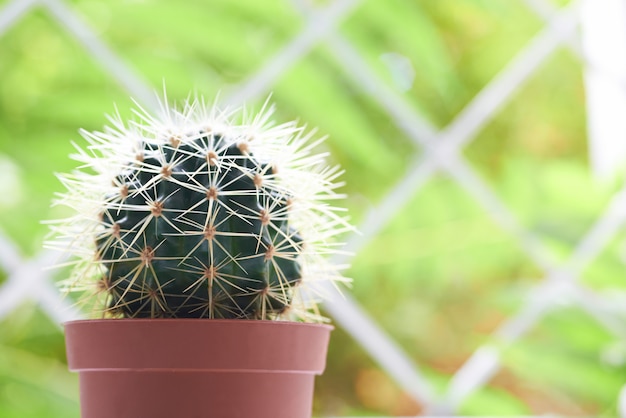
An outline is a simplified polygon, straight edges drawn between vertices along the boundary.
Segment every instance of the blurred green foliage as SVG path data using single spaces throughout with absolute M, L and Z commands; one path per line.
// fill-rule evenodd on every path
M 438 390 L 444 391 L 452 375 L 482 343 L 501 344 L 490 334 L 522 305 L 529 289 L 546 275 L 470 194 L 449 177 L 438 173 L 402 208 L 382 233 L 355 257 L 348 274 L 355 279 L 353 293 L 363 306 L 417 362 Z M 71 141 L 79 141 L 78 128 L 99 129 L 116 104 L 122 115 L 131 116 L 128 95 L 43 8 L 35 8 L 0 38 L 0 231 L 17 244 L 26 258 L 39 252 L 46 229 L 39 220 L 59 217 L 59 208 L 49 208 L 54 193 L 62 189 L 52 173 L 72 170 Z M 595 183 L 588 168 L 581 64 L 564 48 L 553 55 L 467 147 L 464 154 L 481 177 L 526 228 L 539 236 L 548 256 L 564 262 L 606 206 L 616 187 Z M 381 80 L 404 97 L 414 109 L 440 129 L 450 122 L 544 25 L 522 1 L 467 0 L 363 1 L 340 26 L 341 36 L 350 41 Z M 148 84 L 158 89 L 165 82 L 171 99 L 181 100 L 192 90 L 209 97 L 233 91 L 306 27 L 295 1 L 210 0 L 205 2 L 152 0 L 70 0 L 65 1 Z M 493 415 L 553 413 L 578 416 L 614 416 L 617 392 L 626 379 L 626 344 L 577 308 L 556 300 L 554 310 L 527 336 L 503 352 L 504 367 L 490 383 L 462 404 L 462 414 Z M 350 212 L 357 223 L 404 174 L 420 151 L 399 130 L 378 102 L 361 91 L 323 42 L 282 73 L 271 89 L 278 108 L 277 120 L 297 118 L 330 137 L 325 146 L 345 169 Z M 4 418 L 78 417 L 77 378 L 66 371 L 61 330 L 35 304 L 25 303 L 0 322 L 0 416 Z M 342 330 L 335 331 L 326 374 L 318 380 L 315 409 L 319 415 L 408 415 L 418 413 L 422 407 L 400 390 Z M 596 290 L 624 297 L 624 233 L 620 231 L 607 249 L 584 272 L 582 281 Z M 399 80 L 385 54 L 406 59 L 412 66 L 414 78 Z M 0 284 L 7 278 L 0 270 Z

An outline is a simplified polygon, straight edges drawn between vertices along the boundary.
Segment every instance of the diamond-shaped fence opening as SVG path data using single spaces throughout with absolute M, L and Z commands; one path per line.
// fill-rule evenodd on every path
M 586 314 L 586 321 L 594 323 L 616 341 L 608 355 L 619 374 L 626 361 L 623 293 L 605 294 L 581 284 L 580 277 L 616 237 L 626 221 L 626 189 L 616 191 L 604 209 L 591 211 L 596 215 L 572 242 L 571 252 L 556 252 L 549 244 L 550 231 L 528 224 L 464 151 L 562 47 L 578 58 L 583 55 L 576 39 L 579 20 L 578 1 L 560 8 L 547 0 L 516 1 L 514 4 L 495 6 L 494 27 L 501 31 L 491 36 L 511 38 L 510 42 L 500 39 L 485 48 L 501 48 L 495 59 L 507 63 L 486 69 L 494 73 L 478 91 L 465 90 L 468 100 L 450 96 L 446 86 L 436 77 L 439 72 L 453 74 L 459 65 L 475 65 L 463 58 L 455 63 L 445 53 L 427 63 L 433 66 L 420 68 L 419 62 L 454 44 L 437 28 L 436 15 L 449 6 L 444 2 L 418 2 L 412 7 L 399 1 L 394 5 L 407 8 L 393 28 L 394 6 L 372 1 L 334 0 L 319 7 L 305 0 L 276 4 L 276 17 L 267 10 L 251 9 L 238 18 L 242 50 L 207 48 L 207 56 L 189 62 L 176 62 L 183 55 L 169 56 L 194 31 L 178 32 L 170 37 L 162 14 L 155 21 L 143 20 L 140 31 L 148 40 L 136 38 L 137 44 L 121 53 L 111 46 L 119 41 L 100 34 L 99 5 L 84 2 L 77 6 L 64 0 L 8 0 L 0 10 L 0 37 L 21 23 L 28 14 L 42 12 L 85 50 L 90 59 L 138 101 L 151 108 L 154 104 L 151 81 L 160 70 L 154 68 L 160 61 L 177 77 L 174 82 L 177 87 L 185 77 L 194 77 L 196 71 L 205 73 L 198 77 L 198 86 L 214 86 L 234 80 L 240 81 L 223 89 L 222 102 L 232 104 L 259 99 L 276 89 L 276 96 L 306 114 L 313 102 L 322 110 L 315 111 L 321 121 L 324 110 L 323 100 L 297 94 L 293 78 L 309 76 L 310 83 L 324 83 L 325 71 L 335 77 L 336 88 L 351 95 L 335 106 L 355 108 L 367 103 L 379 120 L 367 124 L 368 133 L 359 135 L 383 161 L 386 147 L 392 146 L 389 155 L 405 161 L 385 181 L 387 192 L 362 198 L 371 208 L 362 214 L 359 233 L 348 238 L 347 249 L 358 257 L 371 251 L 368 245 L 379 236 L 398 241 L 384 247 L 401 246 L 404 241 L 408 246 L 393 253 L 398 257 L 398 267 L 383 263 L 367 265 L 385 278 L 385 269 L 400 269 L 403 275 L 414 275 L 402 261 L 428 257 L 410 246 L 429 245 L 414 237 L 430 237 L 422 228 L 428 227 L 416 222 L 403 238 L 393 235 L 393 221 L 415 214 L 419 218 L 419 201 L 439 189 L 442 175 L 455 191 L 471 201 L 484 218 L 474 222 L 479 235 L 484 229 L 507 239 L 492 241 L 497 245 L 506 241 L 531 268 L 518 270 L 518 274 L 532 273 L 535 277 L 497 277 L 511 288 L 505 310 L 485 305 L 485 317 L 497 319 L 471 326 L 484 332 L 470 344 L 475 350 L 470 354 L 451 346 L 450 353 L 461 353 L 454 361 L 437 366 L 436 361 L 416 364 L 411 348 L 414 341 L 387 324 L 387 332 L 376 323 L 388 324 L 393 321 L 411 323 L 411 315 L 437 320 L 437 303 L 444 303 L 439 313 L 445 312 L 455 293 L 440 296 L 436 303 L 420 303 L 420 292 L 399 292 L 399 297 L 412 297 L 411 304 L 388 311 L 371 310 L 384 318 L 372 318 L 351 296 L 335 297 L 325 307 L 335 320 L 395 383 L 385 383 L 379 371 L 372 367 L 359 375 L 356 391 L 366 398 L 381 384 L 406 408 L 390 409 L 385 412 L 443 415 L 460 411 L 479 394 L 487 393 L 475 405 L 483 405 L 491 399 L 496 405 L 499 385 L 525 399 L 522 389 L 502 382 L 523 374 L 508 363 L 540 334 L 553 312 L 573 306 Z M 0 234 L 0 267 L 7 279 L 0 284 L 0 320 L 30 299 L 58 324 L 77 314 L 54 290 L 51 271 L 41 269 L 58 256 L 45 251 L 28 260 L 20 252 L 10 238 Z M 420 100 L 420 95 L 443 97 L 431 108 L 460 109 L 452 118 L 428 116 L 429 120 L 450 121 L 442 129 L 431 124 L 424 115 L 430 114 L 429 100 Z M 122 3 L 115 3 L 109 13 L 125 15 L 120 25 L 128 31 L 145 5 L 135 5 L 126 15 Z M 216 34 L 187 46 L 190 56 L 202 55 L 204 42 L 207 46 L 221 41 Z M 504 23 L 498 20 L 522 10 L 525 15 L 535 15 L 517 28 L 513 18 Z M 142 45 L 149 42 L 162 45 L 164 59 L 142 51 Z M 244 3 L 216 2 L 216 13 L 231 13 Z M 365 46 L 380 39 L 385 44 L 399 43 L 396 51 L 385 51 Z M 301 23 L 284 22 L 259 32 L 258 28 L 279 17 L 300 19 Z M 467 223 L 459 222 L 451 227 L 446 240 L 460 240 L 451 228 L 458 228 L 460 235 L 467 232 Z M 186 2 L 161 12 L 182 15 L 188 10 Z M 463 7 L 470 11 L 481 6 L 464 2 L 457 13 L 457 18 L 464 18 Z M 411 19 L 417 17 L 430 26 L 419 32 Z M 418 288 L 417 276 L 396 285 Z M 458 32 L 486 30 L 470 22 Z M 618 404 L 615 383 L 606 397 Z M 581 405 L 564 410 L 574 414 L 586 412 Z M 129 64 L 135 50 L 142 67 Z M 79 6 L 89 9 L 87 19 L 78 12 Z M 371 34 L 358 25 L 370 21 Z M 150 24 L 160 34 L 149 39 Z M 433 38 L 413 39 L 418 34 L 430 33 Z M 250 28 L 240 22 L 259 20 Z M 390 142 L 384 136 L 404 135 Z M 350 262 L 350 257 L 338 257 L 337 262 Z M 442 230 L 435 228 L 433 236 L 442 237 Z M 618 411 L 618 406 L 604 406 L 609 411 Z M 384 128 L 385 117 L 394 128 Z M 454 277 L 454 268 L 442 275 Z M 458 288 L 471 294 L 471 286 Z M 350 160 L 349 147 L 342 158 Z M 425 277 L 437 269 L 423 270 Z M 491 226 L 483 226 L 486 215 Z M 367 285 L 377 286 L 375 277 Z M 385 404 L 370 402 L 372 408 Z

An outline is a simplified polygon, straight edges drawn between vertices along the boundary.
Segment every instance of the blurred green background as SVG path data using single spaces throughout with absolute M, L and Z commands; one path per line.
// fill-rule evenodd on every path
M 459 182 L 439 171 L 396 213 L 390 223 L 354 257 L 347 275 L 354 278 L 353 296 L 414 360 L 441 393 L 470 355 L 483 344 L 501 344 L 491 333 L 522 306 L 530 289 L 545 277 L 545 273 Z M 131 116 L 129 94 L 44 7 L 37 5 L 0 37 L 0 233 L 16 244 L 25 260 L 39 253 L 47 229 L 39 221 L 60 216 L 59 209 L 50 209 L 50 201 L 61 186 L 52 173 L 72 170 L 71 141 L 81 142 L 77 129 L 99 130 L 117 105 L 122 115 Z M 581 61 L 565 47 L 552 54 L 464 150 L 465 159 L 525 229 L 540 237 L 541 250 L 548 259 L 565 262 L 586 232 L 602 214 L 618 184 L 596 183 L 589 167 Z M 546 24 L 523 0 L 363 0 L 339 21 L 337 34 L 351 45 L 378 80 L 437 128 L 444 128 Z M 331 6 L 330 1 L 244 0 L 171 1 L 159 0 L 63 0 L 64 4 L 117 54 L 148 86 L 160 90 L 164 82 L 171 100 L 182 100 L 193 90 L 209 98 L 234 92 L 302 32 L 311 29 L 304 14 Z M 503 365 L 492 380 L 462 403 L 459 413 L 470 415 L 518 415 L 615 416 L 618 392 L 626 380 L 626 341 L 609 332 L 580 308 L 566 300 L 554 300 L 553 309 L 523 339 L 503 348 Z M 258 105 L 271 92 L 278 109 L 276 120 L 298 119 L 330 137 L 325 146 L 345 169 L 347 204 L 356 224 L 385 199 L 388 191 L 406 175 L 414 159 L 423 153 L 395 124 L 376 96 L 364 93 L 349 66 L 341 64 L 331 47 L 337 35 L 331 35 L 306 51 L 251 103 Z M 34 302 L 26 300 L 0 320 L 0 418 L 78 417 L 77 378 L 66 370 L 62 329 Z M 318 416 L 397 416 L 419 414 L 424 407 L 403 392 L 341 328 L 334 333 L 326 374 L 317 381 L 315 411 Z M 602 296 L 625 299 L 626 235 L 622 230 L 583 272 L 581 282 Z M 568 1 L 545 1 L 557 8 Z M 9 273 L 0 270 L 0 287 Z M 0 0 L 0 9 L 14 2 Z

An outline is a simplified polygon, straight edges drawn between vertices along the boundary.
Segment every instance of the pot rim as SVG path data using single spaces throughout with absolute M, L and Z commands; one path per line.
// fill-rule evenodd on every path
M 103 319 L 70 321 L 65 324 L 68 364 L 71 371 L 122 370 L 169 370 L 239 372 L 245 370 L 319 374 L 324 370 L 327 346 L 333 326 L 322 324 L 251 320 L 149 319 Z
M 251 324 L 264 324 L 260 326 L 302 326 L 323 328 L 331 330 L 335 329 L 334 325 L 322 323 L 314 323 L 290 321 L 263 320 L 247 319 L 222 319 L 200 318 L 107 318 L 101 319 L 77 319 L 63 322 L 62 326 L 81 323 L 111 323 L 115 322 L 122 323 L 156 323 L 160 322 L 167 323 L 175 322 L 182 323 L 196 323 L 233 324 L 238 323 L 250 325 Z

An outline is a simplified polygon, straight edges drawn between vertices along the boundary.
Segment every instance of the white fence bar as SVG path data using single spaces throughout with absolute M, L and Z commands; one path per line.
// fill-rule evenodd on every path
M 93 58 L 123 87 L 140 103 L 145 107 L 152 110 L 158 109 L 157 97 L 152 87 L 146 82 L 97 36 L 94 31 L 65 4 L 63 0 L 40 0 L 55 19 L 77 40 L 82 44 Z
M 339 22 L 344 18 L 359 4 L 360 0 L 335 0 L 327 8 L 315 11 L 311 16 L 301 33 L 291 41 L 255 73 L 229 94 L 223 103 L 227 105 L 240 105 L 257 97 L 266 92 L 267 88 L 277 81 L 279 77 L 296 62 L 301 59 L 319 42 L 335 30 Z
M 32 7 L 38 3 L 38 0 L 12 0 L 0 10 L 0 37 L 11 27 L 23 17 Z
M 580 15 L 582 30 L 582 43 L 585 65 L 584 76 L 587 106 L 587 121 L 591 161 L 596 176 L 600 179 L 609 179 L 626 161 L 626 102 L 626 2 L 622 0 L 584 0 Z

